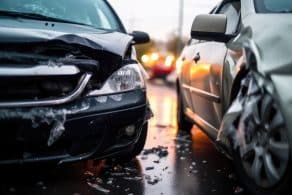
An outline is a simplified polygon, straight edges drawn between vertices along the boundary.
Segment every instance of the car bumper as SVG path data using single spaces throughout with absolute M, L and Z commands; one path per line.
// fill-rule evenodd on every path
M 88 97 L 74 101 L 68 104 L 50 108 L 49 111 L 55 110 L 53 113 L 66 110 L 66 113 L 63 133 L 50 145 L 47 144 L 52 135 L 52 125 L 47 121 L 35 122 L 36 118 L 22 117 L 26 114 L 15 115 L 16 110 L 1 110 L 0 115 L 6 114 L 5 117 L 0 117 L 0 123 L 2 134 L 0 140 L 0 164 L 11 164 L 55 161 L 59 163 L 64 163 L 87 159 L 101 159 L 123 153 L 131 150 L 138 139 L 140 135 L 142 127 L 150 117 L 151 113 L 147 103 L 145 90 L 137 90 L 121 94 L 121 96 Z M 130 134 L 125 132 L 127 127 L 135 127 L 134 133 Z M 20 112 L 25 112 L 29 113 L 33 110 L 31 108 Z M 37 110 L 42 114 L 43 110 Z M 13 114 L 8 114 L 4 112 L 10 112 Z M 56 118 L 61 117 L 56 114 Z M 38 123 L 35 127 L 34 123 Z

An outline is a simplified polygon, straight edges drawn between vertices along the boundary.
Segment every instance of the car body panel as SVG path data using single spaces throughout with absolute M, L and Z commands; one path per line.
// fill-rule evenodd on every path
M 275 88 L 275 92 L 274 96 L 280 106 L 282 112 L 285 119 L 285 122 L 288 129 L 288 134 L 290 142 L 291 144 L 292 138 L 292 119 L 291 121 L 292 113 L 292 93 L 289 93 L 291 90 L 292 77 L 291 75 L 283 74 L 273 74 L 272 76 L 271 74 L 271 79 L 273 82 Z M 290 154 L 292 155 L 292 150 L 290 150 Z
M 218 129 L 219 125 L 219 120 L 221 117 L 221 108 L 220 103 L 222 76 L 221 78 L 222 71 L 226 50 L 225 45 L 221 43 L 211 42 L 203 42 L 197 44 L 195 52 L 196 55 L 200 55 L 200 59 L 197 63 L 193 61 L 190 71 L 190 82 L 192 101 L 194 108 L 201 118 L 207 121 L 213 126 Z M 217 52 L 209 52 L 215 50 Z

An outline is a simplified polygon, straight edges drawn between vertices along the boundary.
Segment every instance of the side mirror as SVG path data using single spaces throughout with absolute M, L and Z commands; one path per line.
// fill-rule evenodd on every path
M 134 44 L 141 44 L 150 42 L 150 38 L 148 34 L 144 32 L 140 31 L 134 31 L 128 35 L 134 36 L 133 37 Z
M 227 22 L 227 18 L 225 15 L 219 14 L 201 14 L 203 15 L 198 15 L 194 20 L 192 26 L 191 32 L 191 36 L 193 39 L 206 40 L 211 41 L 226 42 L 230 40 L 231 36 L 225 34 L 226 30 Z

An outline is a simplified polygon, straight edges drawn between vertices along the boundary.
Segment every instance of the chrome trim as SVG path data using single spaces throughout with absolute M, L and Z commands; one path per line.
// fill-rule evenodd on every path
M 74 100 L 81 95 L 92 75 L 93 74 L 86 73 L 82 75 L 75 90 L 70 93 L 70 94 L 66 96 L 61 98 L 51 99 L 35 100 L 25 101 L 5 102 L 0 102 L 0 108 L 5 108 L 24 107 L 29 107 L 44 106 L 48 106 L 57 105 L 69 102 Z
M 51 76 L 70 75 L 75 75 L 79 73 L 80 73 L 80 69 L 73 65 L 64 65 L 60 66 L 54 65 L 55 66 L 43 65 L 37 65 L 39 66 L 27 67 L 0 67 L 0 76 Z
M 185 84 L 183 84 L 182 87 L 186 89 L 190 90 L 190 92 L 195 93 L 197 95 L 207 99 L 210 101 L 213 101 L 217 103 L 220 103 L 221 101 L 220 97 L 213 94 L 207 92 L 203 90 L 189 86 Z

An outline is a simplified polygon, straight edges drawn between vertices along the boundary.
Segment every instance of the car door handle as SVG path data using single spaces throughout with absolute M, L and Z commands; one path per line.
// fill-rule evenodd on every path
M 199 52 L 195 55 L 194 60 L 196 64 L 200 59 L 200 53 Z

